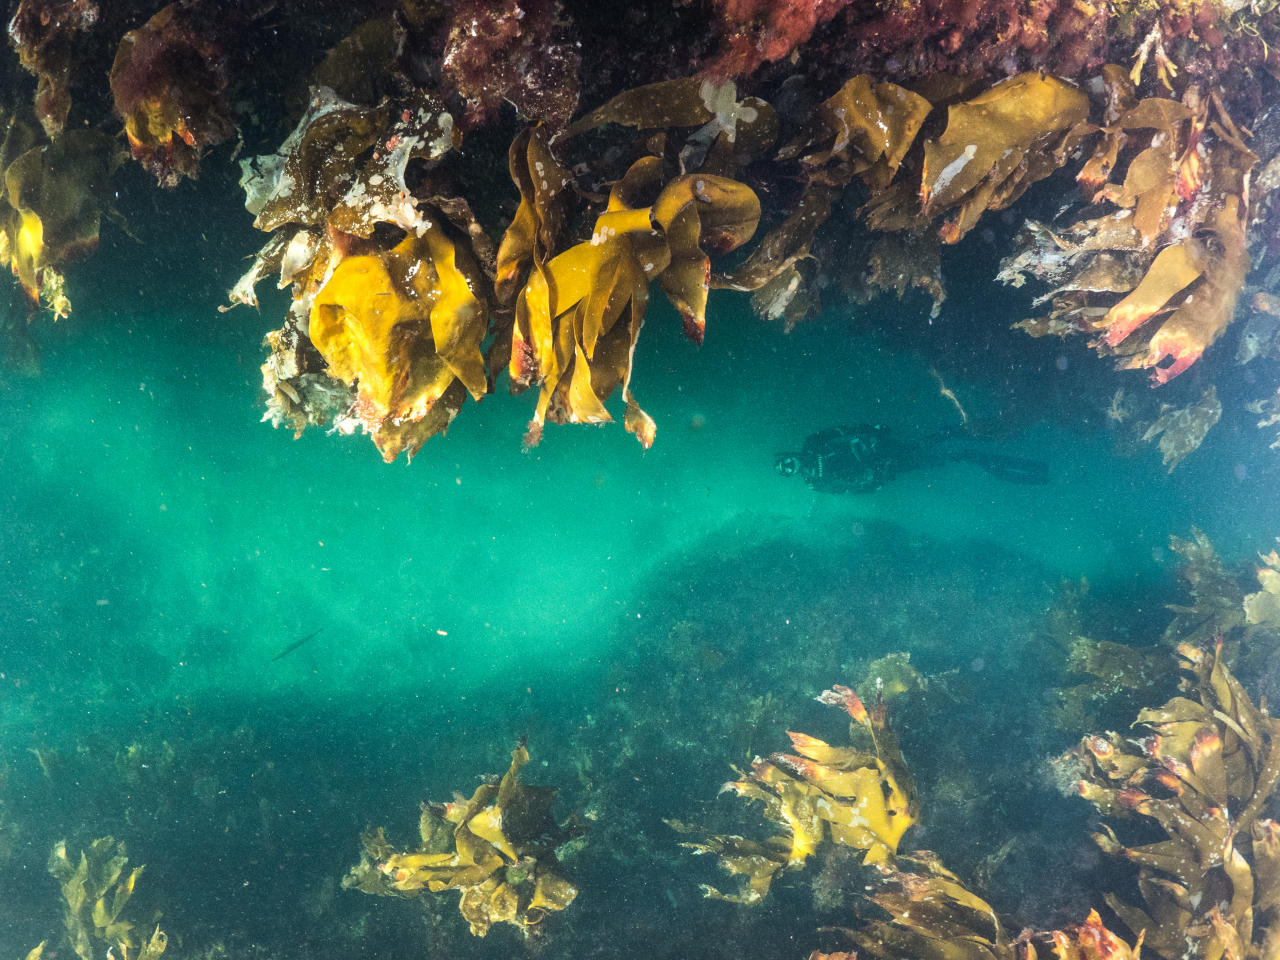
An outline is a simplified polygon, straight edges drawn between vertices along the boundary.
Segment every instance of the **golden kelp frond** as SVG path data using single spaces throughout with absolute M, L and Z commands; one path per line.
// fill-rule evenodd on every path
M 1207 259 L 1201 244 L 1192 238 L 1164 248 L 1158 253 L 1140 282 L 1120 301 L 1109 309 L 1106 315 L 1095 325 L 1104 332 L 1102 338 L 1108 346 L 1116 346 L 1152 316 L 1165 310 L 1170 301 L 1204 274 Z
M 167 940 L 158 927 L 150 938 L 140 941 L 133 935 L 134 923 L 121 917 L 144 867 L 139 866 L 126 873 L 128 859 L 124 844 L 108 836 L 93 842 L 87 850 L 81 852 L 78 863 L 73 863 L 67 856 L 65 842 L 56 843 L 51 854 L 48 869 L 60 884 L 64 902 L 64 914 L 67 942 L 82 960 L 94 960 L 95 941 L 115 951 L 153 960 L 163 952 Z M 140 945 L 141 954 L 132 953 Z
M 817 308 L 816 294 L 810 289 L 809 281 L 798 265 L 811 257 L 810 249 L 816 232 L 831 214 L 835 190 L 813 184 L 785 220 L 766 234 L 743 262 L 729 273 L 711 275 L 710 286 L 715 289 L 727 289 L 752 292 L 753 309 L 762 318 L 768 320 L 782 319 L 787 331 Z
M 509 172 L 520 194 L 520 204 L 502 239 L 497 256 L 495 290 L 497 301 L 505 305 L 511 304 L 519 291 L 525 272 L 533 264 L 540 270 L 555 248 L 564 219 L 563 191 L 571 184 L 571 176 L 552 155 L 546 136 L 541 127 L 525 128 L 513 141 L 509 149 Z
M 701 142 L 710 156 L 721 154 L 717 143 L 726 144 L 728 156 L 737 162 L 760 155 L 774 144 L 779 123 L 772 107 L 766 101 L 750 97 L 738 102 L 736 84 L 731 80 L 720 83 L 708 78 L 694 76 L 656 82 L 627 90 L 582 117 L 566 128 L 562 136 L 567 139 L 607 124 L 616 124 L 643 130 L 670 130 L 684 128 L 703 128 L 690 139 Z M 708 171 L 731 176 L 729 168 Z
M 411 455 L 432 435 L 446 428 L 469 392 L 477 399 L 486 393 L 487 383 L 480 346 L 487 331 L 487 307 L 472 291 L 480 288 L 479 270 L 440 228 L 431 223 L 420 237 L 409 234 L 395 248 L 378 254 L 356 255 L 342 260 L 312 302 L 309 323 L 310 341 L 326 360 L 329 375 L 357 389 L 355 414 L 389 463 L 404 449 Z
M 343 885 L 369 894 L 410 898 L 451 889 L 460 892 L 459 908 L 475 936 L 485 936 L 492 924 L 506 922 L 523 929 L 539 924 L 549 912 L 563 910 L 576 897 L 577 889 L 560 875 L 555 846 L 569 836 L 550 816 L 555 789 L 523 785 L 517 776 L 530 757 L 523 744 L 513 751 L 511 765 L 500 782 L 480 785 L 469 800 L 451 802 L 440 806 L 424 805 L 419 827 L 420 843 L 414 851 L 396 852 L 380 829 L 362 834 L 362 861 L 343 879 Z
M 742 265 L 726 276 L 712 278 L 712 286 L 753 292 L 753 310 L 765 320 L 783 319 L 787 331 L 819 307 L 809 270 L 801 271 L 799 263 L 809 258 L 816 231 L 826 222 L 841 191 L 858 175 L 875 191 L 884 191 L 897 172 L 931 107 L 926 99 L 892 83 L 877 82 L 865 74 L 847 80 L 838 92 L 818 106 L 797 137 L 779 151 L 774 160 L 798 160 L 805 170 L 807 184 L 799 200 L 783 222 L 769 232 Z
M 852 78 L 817 108 L 799 136 L 779 152 L 778 159 L 798 159 L 807 170 L 806 202 L 814 191 L 824 192 L 816 205 L 826 204 L 857 175 L 872 193 L 859 212 L 869 228 L 882 232 L 908 232 L 918 237 L 934 231 L 933 221 L 948 216 L 937 234 L 947 243 L 956 243 L 973 228 L 984 211 L 1008 208 L 1030 186 L 1066 164 L 1069 154 L 1095 129 L 1088 124 L 1089 99 L 1070 83 L 1035 72 L 1014 76 L 948 108 L 948 124 L 940 136 L 921 140 L 918 134 L 934 107 L 925 96 L 862 74 Z M 883 248 L 878 264 L 871 264 L 871 282 L 863 282 L 853 296 L 860 301 L 881 290 L 920 286 L 932 296 L 936 316 L 946 295 L 937 269 L 930 262 L 914 269 L 901 269 L 893 248 Z M 761 279 L 764 314 L 788 316 L 788 324 L 814 302 L 803 276 L 791 265 Z M 963 85 L 952 91 L 936 93 L 945 100 L 962 92 Z
M 1055 285 L 1035 303 L 1053 302 L 1050 314 L 1016 324 L 1032 334 L 1083 332 L 1099 334 L 1094 344 L 1102 354 L 1121 354 L 1121 368 L 1151 368 L 1154 384 L 1166 383 L 1193 365 L 1233 319 L 1237 297 L 1249 268 L 1245 231 L 1249 172 L 1257 161 L 1215 96 L 1203 97 L 1192 87 L 1181 102 L 1162 98 L 1135 99 L 1130 81 L 1110 67 L 1104 74 L 1109 86 L 1109 121 L 1078 177 L 1093 203 L 1114 205 L 1112 212 L 1056 230 L 1033 222 L 1022 238 L 1022 250 L 1003 263 L 998 279 L 1019 286 L 1029 274 Z M 1106 182 L 1118 165 L 1125 171 L 1122 183 Z M 1165 460 L 1174 464 L 1195 446 L 1181 450 Z
M 783 870 L 799 870 L 824 841 L 864 851 L 864 864 L 891 864 L 902 836 L 918 817 L 913 781 L 905 767 L 882 702 L 869 712 L 852 689 L 837 685 L 816 698 L 821 702 L 842 707 L 852 716 L 851 735 L 869 738 L 871 750 L 832 745 L 804 733 L 789 732 L 796 754 L 778 753 L 755 759 L 749 772 L 721 789 L 761 803 L 766 819 L 783 827 L 783 832 L 759 843 L 736 835 L 711 835 L 701 841 L 682 844 L 700 853 L 715 853 L 726 871 L 747 878 L 737 893 L 727 894 L 704 885 L 705 896 L 747 904 L 757 904 L 765 896 L 775 876 Z M 685 834 L 698 831 L 676 821 L 670 824 Z
M 1132 947 L 1103 925 L 1097 911 L 1091 911 L 1086 921 L 1077 927 L 1043 932 L 1024 930 L 1014 937 L 988 902 L 974 893 L 930 851 L 901 857 L 892 867 L 882 869 L 878 888 L 868 898 L 890 915 L 888 919 L 871 920 L 858 928 L 828 928 L 845 936 L 859 948 L 858 953 L 812 954 L 810 960 L 854 960 L 859 956 L 888 960 L 1034 960 L 1049 948 L 1059 960 L 1139 960 L 1142 934 Z
M 709 853 L 715 855 L 726 872 L 746 878 L 736 893 L 726 894 L 706 884 L 699 885 L 703 895 L 710 899 L 753 905 L 763 900 L 768 893 L 775 875 L 785 870 L 802 868 L 803 861 L 793 862 L 791 858 L 792 844 L 787 837 L 772 837 L 760 842 L 734 835 L 711 835 L 700 841 L 691 841 L 680 844 L 698 854 Z M 696 827 L 671 819 L 665 822 L 678 832 L 686 834 L 698 834 L 702 832 Z
M 624 91 L 601 106 L 585 114 L 566 128 L 562 136 L 569 138 L 609 123 L 641 129 L 664 129 L 701 126 L 714 117 L 714 82 L 691 76 L 647 84 Z
M 1076 128 L 1088 118 L 1089 105 L 1087 96 L 1070 83 L 1036 73 L 1028 73 L 1009 78 L 967 101 L 949 107 L 947 128 L 937 140 L 925 140 L 920 199 L 923 215 L 932 218 L 948 210 L 957 210 L 940 232 L 945 242 L 954 243 L 966 234 L 986 209 L 1004 209 L 1019 197 L 1033 183 L 1045 177 L 1064 164 L 1068 152 L 1082 134 Z
M 1173 698 L 1160 708 L 1141 710 L 1135 722 L 1149 732 L 1141 740 L 1111 734 L 1083 738 L 1078 754 L 1087 767 L 1079 792 L 1107 816 L 1143 816 L 1162 829 L 1168 839 L 1131 847 L 1121 842 L 1109 826 L 1093 837 L 1102 849 L 1135 863 L 1146 909 L 1133 907 L 1110 895 L 1107 903 L 1136 934 L 1145 931 L 1145 945 L 1166 958 L 1245 958 L 1254 954 L 1256 937 L 1269 928 L 1280 905 L 1269 892 L 1259 901 L 1259 891 L 1273 891 L 1280 877 L 1270 842 L 1276 826 L 1261 817 L 1280 782 L 1280 723 L 1256 707 L 1224 663 L 1220 645 L 1212 653 L 1184 644 L 1178 650 L 1192 679 L 1182 682 L 1186 695 Z
M 513 389 L 520 390 L 536 382 L 542 386 L 525 444 L 537 444 L 544 422 L 601 423 L 612 419 L 603 402 L 620 386 L 627 406 L 625 425 L 647 449 L 656 434 L 653 422 L 635 402 L 629 389 L 634 350 L 647 307 L 649 282 L 656 279 L 682 315 L 686 335 L 701 343 L 711 264 L 704 248 L 724 254 L 749 239 L 759 220 L 760 207 L 754 192 L 739 182 L 711 175 L 685 175 L 665 183 L 650 206 L 639 205 L 662 179 L 661 158 L 650 156 L 639 159 L 612 188 L 606 210 L 597 219 L 591 238 L 534 267 L 517 299 L 510 367 Z
M 1203 265 L 1200 283 L 1190 290 L 1176 310 L 1152 335 L 1144 351 L 1135 353 L 1131 359 L 1121 363 L 1121 367 L 1151 369 L 1153 383 L 1162 384 L 1177 376 L 1198 360 L 1206 348 L 1217 339 L 1234 318 L 1236 302 L 1249 268 L 1249 258 L 1246 250 L 1243 195 L 1230 195 L 1221 198 L 1221 205 L 1214 207 L 1201 228 Z
M 705 313 L 710 283 L 710 259 L 704 248 L 717 255 L 733 251 L 753 237 L 762 211 L 757 196 L 749 187 L 728 178 L 706 175 L 685 175 L 671 180 L 661 191 L 651 210 L 651 220 L 664 234 L 671 256 L 669 267 L 657 275 L 658 283 L 681 315 L 686 336 L 700 345 L 705 334 Z
M 1051 933 L 1055 955 L 1061 960 L 1139 960 L 1144 938 L 1143 932 L 1139 931 L 1132 946 L 1104 926 L 1097 911 L 1091 910 L 1085 923 L 1071 930 L 1056 930 Z M 1028 944 L 1027 960 L 1033 960 L 1034 952 Z
M 806 167 L 813 182 L 843 187 L 855 176 L 861 176 L 874 191 L 884 189 L 894 177 L 932 107 L 925 98 L 895 84 L 876 81 L 865 73 L 849 79 L 837 93 L 819 105 L 808 130 L 799 140 L 780 151 L 779 158 L 798 157 Z
M 858 946 L 861 955 L 892 960 L 1023 960 L 1024 955 L 990 905 L 971 891 L 932 854 L 927 852 L 901 859 L 902 870 L 896 865 L 881 872 L 882 885 L 869 899 L 890 914 L 890 920 L 874 920 L 859 929 L 842 931 Z
M 1095 201 L 1105 199 L 1117 206 L 1134 210 L 1134 223 L 1146 245 L 1152 243 L 1166 228 L 1179 194 L 1179 172 L 1182 157 L 1189 163 L 1199 136 L 1193 111 L 1180 102 L 1163 98 L 1149 98 L 1137 102 L 1103 131 L 1104 137 L 1098 150 L 1110 152 L 1113 138 L 1121 144 L 1146 141 L 1148 145 L 1129 160 L 1123 184 L 1104 183 L 1094 197 Z M 1114 167 L 1114 162 L 1106 163 L 1096 152 L 1084 169 L 1086 175 L 1105 166 Z
M 167 947 L 167 936 L 157 925 L 149 938 L 141 942 L 138 952 L 134 956 L 135 960 L 157 960 L 165 951 Z
M 796 263 L 809 257 L 814 234 L 831 214 L 832 191 L 816 188 L 807 191 L 785 220 L 763 237 L 745 260 L 730 272 L 711 275 L 712 288 L 744 291 L 756 291 L 780 276 L 794 269 Z

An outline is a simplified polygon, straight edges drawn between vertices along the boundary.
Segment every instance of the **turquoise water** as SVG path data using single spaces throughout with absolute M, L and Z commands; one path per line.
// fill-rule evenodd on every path
M 531 947 L 549 956 L 681 956 L 806 955 L 818 925 L 845 922 L 856 891 L 831 879 L 853 868 L 835 857 L 781 880 L 760 909 L 701 900 L 698 882 L 723 883 L 711 858 L 690 858 L 662 817 L 743 830 L 759 820 L 716 792 L 736 764 L 785 745 L 786 728 L 838 739 L 843 725 L 810 698 L 833 682 L 860 682 L 873 659 L 906 650 L 931 687 L 893 708 L 925 808 L 910 843 L 939 850 L 954 868 L 974 869 L 995 837 L 1022 842 L 985 891 L 1001 907 L 1038 924 L 1078 918 L 1104 870 L 1086 836 L 1087 811 L 1052 791 L 1042 765 L 1084 732 L 1055 729 L 1048 708 L 1063 668 L 1045 627 L 1062 581 L 1089 582 L 1085 629 L 1136 643 L 1154 643 L 1181 593 L 1167 539 L 1201 526 L 1231 563 L 1245 563 L 1280 530 L 1272 455 L 1247 423 L 1224 422 L 1172 477 L 1149 446 L 1123 457 L 1095 397 L 1140 380 L 1115 376 L 1087 353 L 994 330 L 1011 348 L 989 354 L 965 334 L 989 322 L 961 296 L 932 328 L 912 305 L 878 304 L 871 320 L 830 313 L 786 336 L 751 317 L 743 300 L 716 294 L 704 347 L 686 344 L 673 314 L 655 300 L 637 357 L 636 394 L 658 423 L 658 443 L 647 453 L 620 427 L 549 427 L 540 448 L 519 449 L 533 398 L 496 395 L 466 406 L 446 437 L 431 440 L 412 464 L 383 465 L 369 441 L 308 431 L 299 441 L 260 422 L 260 340 L 284 308 L 275 294 L 261 312 L 214 310 L 255 240 L 238 222 L 213 237 L 201 262 L 148 261 L 121 239 L 80 274 L 72 319 L 39 331 L 46 357 L 40 378 L 7 380 L 0 395 L 0 632 L 1 830 L 0 952 L 16 956 L 61 928 L 57 894 L 44 862 L 57 839 L 74 849 L 105 833 L 127 840 L 133 862 L 149 864 L 136 896 L 139 918 L 160 914 L 175 956 L 292 957 L 419 956 L 506 956 L 522 938 L 508 927 L 471 939 L 450 894 L 420 908 L 337 888 L 370 822 L 412 840 L 419 801 L 470 792 L 482 774 L 501 773 L 518 738 L 529 737 L 528 781 L 561 787 L 561 809 L 587 817 L 587 845 L 564 868 L 583 892 Z M 955 425 L 930 365 L 977 418 L 1007 425 L 997 450 L 1050 463 L 1049 486 L 1011 487 L 964 463 L 907 473 L 873 496 L 831 497 L 773 472 L 773 457 L 830 424 L 875 420 L 908 437 Z M 1058 891 L 1026 882 L 1034 867 L 1061 877 Z

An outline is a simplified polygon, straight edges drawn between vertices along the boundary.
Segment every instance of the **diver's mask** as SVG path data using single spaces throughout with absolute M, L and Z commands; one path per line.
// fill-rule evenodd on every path
M 787 477 L 795 475 L 799 470 L 799 459 L 796 455 L 790 454 L 779 455 L 775 462 L 775 469 L 779 475 Z

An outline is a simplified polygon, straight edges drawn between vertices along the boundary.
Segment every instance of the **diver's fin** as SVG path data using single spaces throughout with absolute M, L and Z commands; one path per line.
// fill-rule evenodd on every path
M 1048 464 L 1042 461 L 1015 457 L 974 450 L 960 450 L 951 455 L 950 459 L 972 463 L 994 476 L 1007 482 L 1028 485 L 1046 485 L 1050 479 Z

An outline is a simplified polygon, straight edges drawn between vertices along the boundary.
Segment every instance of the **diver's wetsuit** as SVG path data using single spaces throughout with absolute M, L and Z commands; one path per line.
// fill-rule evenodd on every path
M 956 432 L 950 431 L 931 436 L 926 441 L 909 444 L 897 442 L 883 426 L 864 424 L 834 427 L 807 436 L 799 454 L 783 454 L 775 461 L 778 472 L 787 476 L 798 473 L 813 490 L 830 493 L 872 493 L 902 472 L 952 461 L 970 462 L 1001 479 L 1018 484 L 1044 484 L 1049 480 L 1047 465 L 1042 462 L 987 452 L 967 444 L 956 446 Z
M 833 427 L 808 436 L 798 457 L 798 472 L 812 489 L 832 493 L 868 493 L 878 489 L 899 471 L 897 459 L 886 434 L 879 426 L 861 424 L 856 426 Z

